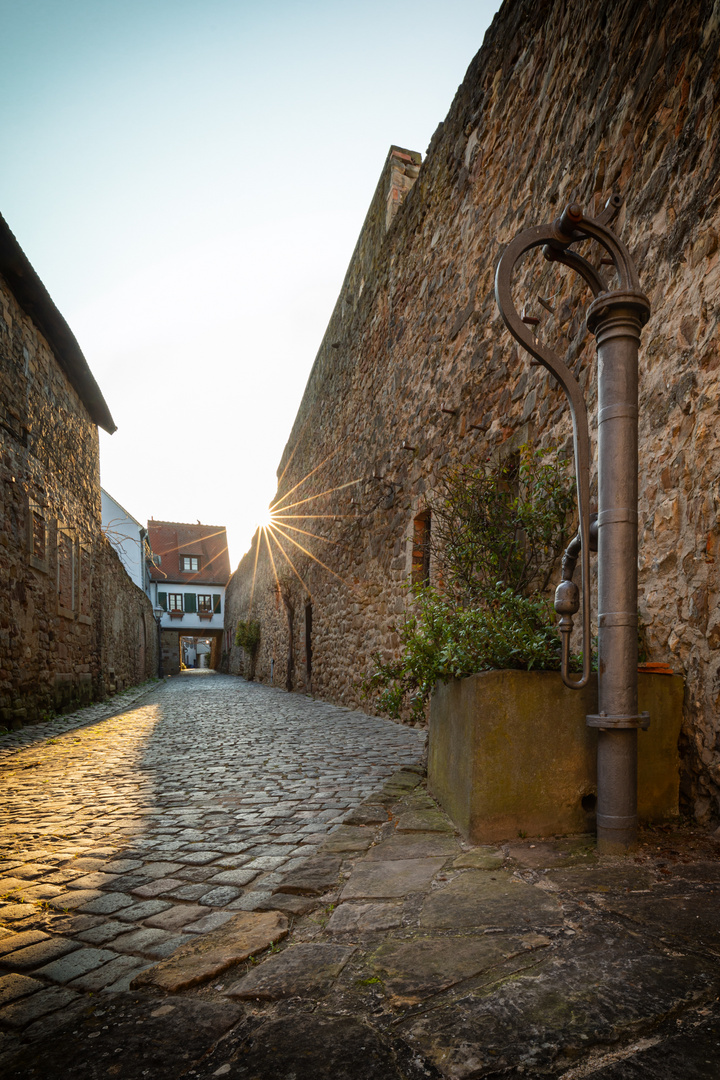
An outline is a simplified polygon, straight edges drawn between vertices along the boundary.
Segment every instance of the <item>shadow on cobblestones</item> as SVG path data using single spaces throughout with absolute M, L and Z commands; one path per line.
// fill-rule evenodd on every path
M 474 848 L 464 843 L 423 788 L 419 732 L 228 677 L 202 681 L 177 679 L 123 716 L 18 755 L 5 777 L 10 800 L 2 828 L 8 855 L 2 865 L 0 1020 L 4 1041 L 0 1067 L 8 1080 L 98 1080 L 106 1076 L 246 1080 L 471 1080 L 482 1077 L 549 1077 L 606 1080 L 716 1080 L 720 1055 L 720 868 L 717 838 L 679 826 L 648 831 L 634 856 L 598 858 L 591 837 L 549 837 Z
M 3 762 L 4 805 L 0 817 L 4 856 L 0 869 L 0 1024 L 5 1049 L 39 1040 L 81 1008 L 88 993 L 123 994 L 137 974 L 249 910 L 266 908 L 276 884 L 305 861 L 332 828 L 397 766 L 421 760 L 423 735 L 388 722 L 233 678 L 204 673 L 202 678 L 181 677 L 136 695 L 126 710 L 108 718 L 89 718 L 89 710 L 10 736 Z M 289 911 L 308 905 L 298 898 Z

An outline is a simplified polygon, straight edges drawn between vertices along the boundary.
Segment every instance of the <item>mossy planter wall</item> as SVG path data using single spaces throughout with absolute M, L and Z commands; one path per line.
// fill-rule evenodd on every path
M 556 672 L 494 671 L 438 685 L 431 701 L 429 741 L 428 787 L 469 841 L 482 843 L 514 838 L 521 834 L 537 836 L 595 831 L 597 730 L 586 727 L 585 716 L 597 712 L 597 676 L 581 691 L 568 690 Z M 639 709 L 650 713 L 650 730 L 638 732 L 638 809 L 641 822 L 664 822 L 678 814 L 679 760 L 677 745 L 682 717 L 684 681 L 680 676 L 642 673 L 638 675 Z

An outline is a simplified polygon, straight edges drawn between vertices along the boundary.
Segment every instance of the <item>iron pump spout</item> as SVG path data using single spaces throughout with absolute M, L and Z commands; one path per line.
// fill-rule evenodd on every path
M 580 528 L 568 546 L 562 558 L 561 573 L 561 580 L 556 589 L 554 603 L 555 611 L 560 617 L 558 626 L 561 636 L 561 675 L 566 685 L 572 689 L 580 688 L 581 682 L 570 680 L 570 638 L 573 627 L 573 616 L 579 609 L 579 590 L 573 579 L 578 559 L 582 551 L 583 532 Z M 597 552 L 597 514 L 590 514 L 587 541 L 590 552 Z M 587 651 L 589 643 L 584 633 L 583 638 L 583 654 Z M 589 614 L 589 595 L 586 602 Z M 582 682 L 582 687 L 586 683 L 588 675 Z
M 597 218 L 586 217 L 577 204 L 569 204 L 555 222 L 520 232 L 504 251 L 497 268 L 495 290 L 503 321 L 517 341 L 559 381 L 567 396 L 573 423 L 579 519 L 579 532 L 566 551 L 555 603 L 563 643 L 561 673 L 567 687 L 581 688 L 589 681 L 590 637 L 589 550 L 598 550 L 598 713 L 587 717 L 587 724 L 598 729 L 598 783 L 597 836 L 599 850 L 621 853 L 635 843 L 637 828 L 637 729 L 648 726 L 649 716 L 638 713 L 637 687 L 638 355 L 641 329 L 650 316 L 650 304 L 640 288 L 637 272 L 628 251 L 609 227 L 622 202 L 615 194 Z M 578 381 L 562 359 L 535 337 L 515 308 L 511 294 L 512 272 L 522 255 L 538 246 L 547 260 L 564 264 L 583 277 L 595 297 L 587 312 L 587 326 L 596 338 L 598 361 L 598 512 L 596 522 L 591 522 L 589 511 L 590 446 L 586 405 Z M 572 576 L 579 557 L 582 569 L 583 673 L 576 681 L 570 677 L 570 635 L 581 597 Z M 599 268 L 571 248 L 573 244 L 594 239 L 603 250 L 601 264 L 613 265 L 620 287 L 610 291 Z

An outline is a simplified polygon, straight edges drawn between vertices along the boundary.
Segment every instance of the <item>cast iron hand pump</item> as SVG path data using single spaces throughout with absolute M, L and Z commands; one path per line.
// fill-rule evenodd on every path
M 598 545 L 598 590 L 599 712 L 586 718 L 598 731 L 598 843 L 606 850 L 624 850 L 634 841 L 637 827 L 637 727 L 647 727 L 648 717 L 637 713 L 637 593 L 638 349 L 641 329 L 649 317 L 650 307 L 627 249 L 608 227 L 622 203 L 614 194 L 598 218 L 587 218 L 577 204 L 570 204 L 555 222 L 523 231 L 507 246 L 497 267 L 495 294 L 505 324 L 519 343 L 559 381 L 567 396 L 572 416 L 580 530 L 563 558 L 563 579 L 557 589 L 555 602 L 563 638 L 561 674 L 566 686 L 579 689 L 589 681 L 591 648 L 590 625 L 589 554 Z M 587 313 L 587 325 L 596 338 L 598 357 L 598 518 L 591 522 L 589 510 L 590 443 L 586 405 L 579 383 L 563 360 L 536 338 L 513 304 L 510 284 L 514 267 L 525 253 L 540 246 L 547 261 L 562 263 L 580 274 L 595 295 Z M 569 678 L 569 642 L 573 615 L 578 611 L 579 597 L 572 576 L 579 553 L 581 559 L 582 589 L 583 671 L 578 681 Z M 571 247 L 590 238 L 603 248 L 601 263 L 614 266 L 620 286 L 610 291 L 600 271 Z

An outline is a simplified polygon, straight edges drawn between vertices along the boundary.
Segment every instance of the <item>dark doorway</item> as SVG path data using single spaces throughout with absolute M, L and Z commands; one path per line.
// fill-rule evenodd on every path
M 308 603 L 305 607 L 305 645 L 306 671 L 308 686 L 311 687 L 312 673 L 312 604 Z
M 430 575 L 430 555 L 431 549 L 430 544 L 431 514 L 430 510 L 425 510 L 414 519 L 413 528 L 412 569 L 411 579 L 413 585 L 420 585 L 429 583 Z

